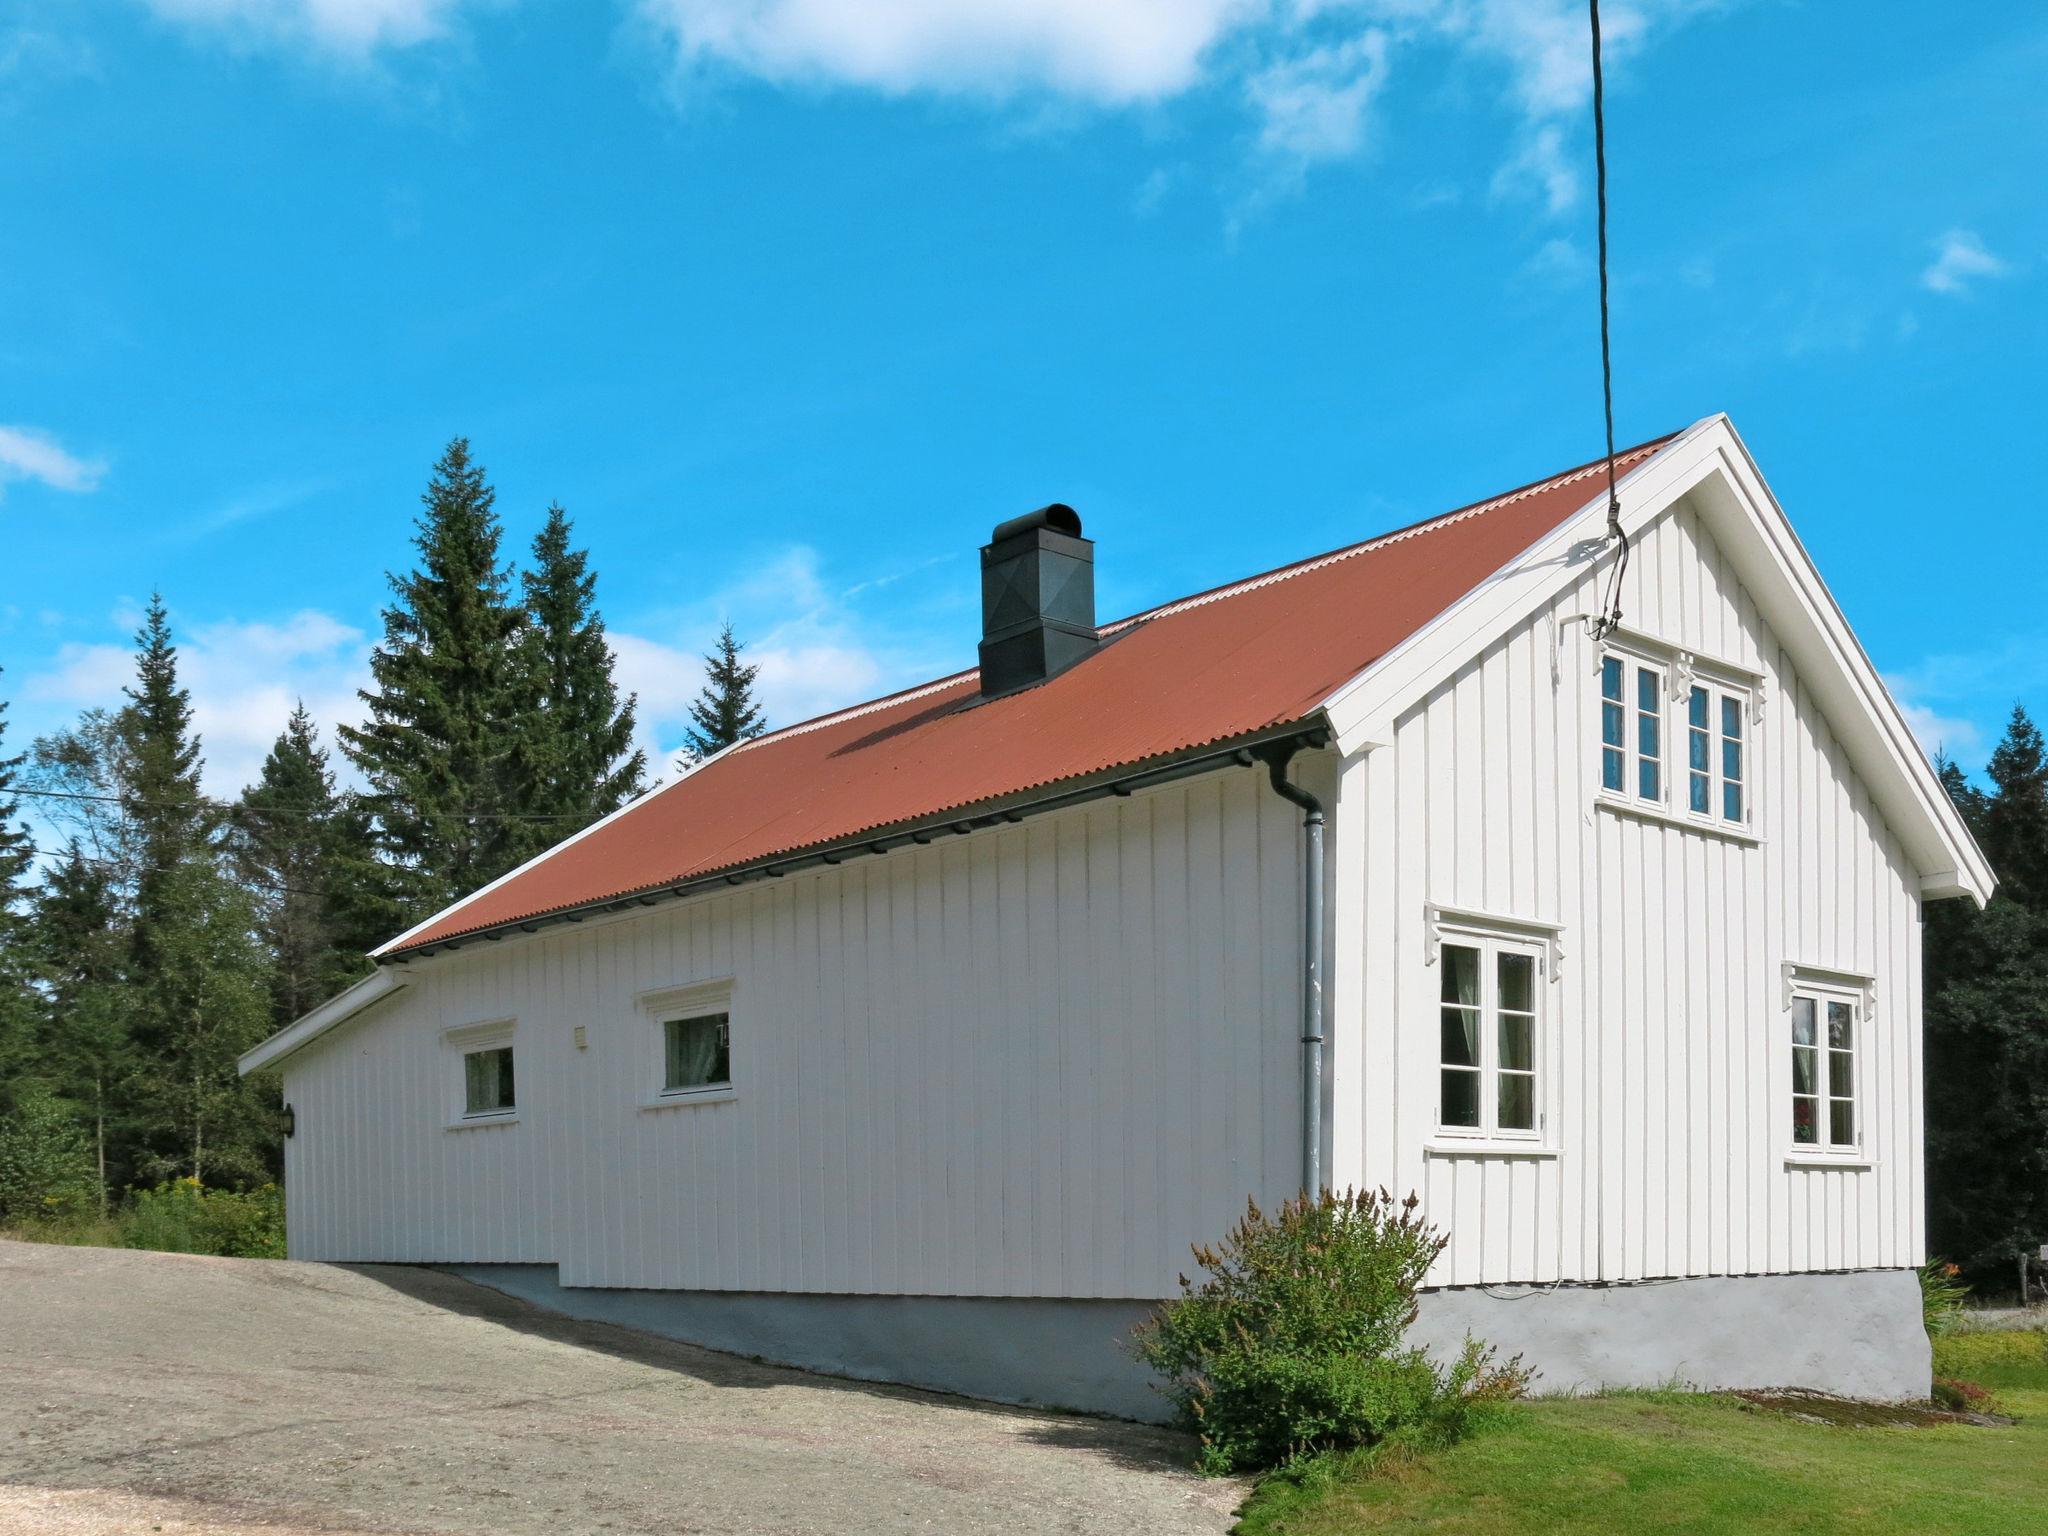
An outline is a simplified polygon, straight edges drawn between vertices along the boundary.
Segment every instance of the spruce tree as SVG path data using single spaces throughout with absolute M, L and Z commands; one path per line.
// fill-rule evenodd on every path
M 34 853 L 26 827 L 19 823 L 20 805 L 16 782 L 26 754 L 6 755 L 7 703 L 0 699 L 0 1101 L 6 1097 L 9 1085 L 19 1082 L 32 1059 L 38 1000 L 32 986 L 33 966 L 29 948 L 32 931 L 26 914 L 31 895 L 28 886 Z
M 766 723 L 752 693 L 759 666 L 741 663 L 742 643 L 737 640 L 729 620 L 722 627 L 715 651 L 705 657 L 707 681 L 691 709 L 691 725 L 686 735 L 687 758 L 677 765 L 683 767 L 735 743 L 762 734 Z
M 368 781 L 381 851 L 403 879 L 402 900 L 408 919 L 422 917 L 501 874 L 514 863 L 518 844 L 514 749 L 520 730 L 531 719 L 531 692 L 521 666 L 523 613 L 510 594 L 510 569 L 500 562 L 501 529 L 484 469 L 471 459 L 467 439 L 455 438 L 434 467 L 416 526 L 417 569 L 390 578 L 395 601 L 384 610 L 384 637 L 370 658 L 374 689 L 361 692 L 370 716 L 363 728 L 342 727 L 342 747 Z
M 90 859 L 75 841 L 51 868 L 36 894 L 33 921 L 35 970 L 47 1008 L 39 1056 L 44 1081 L 79 1107 L 92 1142 L 102 1202 L 132 1176 L 132 1150 L 141 1130 L 132 1109 L 139 1063 L 128 1036 L 124 983 L 126 951 L 118 893 L 106 866 Z
M 183 1173 L 248 1180 L 265 1173 L 275 1125 L 235 1070 L 235 1058 L 266 1032 L 268 1013 L 253 909 L 238 885 L 227 876 L 215 835 L 220 818 L 200 794 L 201 744 L 191 728 L 190 695 L 178 680 L 177 654 L 164 605 L 154 594 L 137 638 L 137 676 L 116 722 L 119 791 L 131 878 L 127 972 L 120 995 L 125 1035 L 137 1052 L 137 1168 L 148 1178 Z
M 280 1026 L 304 1014 L 360 974 L 365 966 L 357 934 L 352 933 L 347 886 L 356 879 L 363 851 L 360 821 L 338 789 L 314 721 L 301 701 L 266 757 L 258 783 L 246 789 L 234 814 L 234 858 L 258 915 L 259 929 L 270 955 L 273 1022 Z
M 512 827 L 513 855 L 527 858 L 616 809 L 644 788 L 645 755 L 632 745 L 637 700 L 620 697 L 614 677 L 614 660 L 595 601 L 595 580 L 585 551 L 572 548 L 569 518 L 559 504 L 549 506 L 546 522 L 533 544 L 533 567 L 522 577 L 527 614 L 522 661 L 532 713 L 516 747 L 514 779 L 521 811 L 529 818 Z
M 2048 858 L 2048 766 L 2040 733 L 2018 708 L 1987 769 L 1991 791 L 1979 792 L 1947 763 L 1941 776 L 2000 878 L 2000 889 L 1981 914 L 1959 900 L 1930 904 L 1925 921 L 1925 1126 L 1931 1248 L 1962 1265 L 1973 1282 L 2000 1288 L 2012 1284 L 2014 1258 L 2048 1239 L 2048 1070 Z

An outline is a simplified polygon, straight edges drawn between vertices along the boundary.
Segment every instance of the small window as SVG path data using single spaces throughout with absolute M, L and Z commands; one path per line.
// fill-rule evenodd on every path
M 1536 947 L 1520 939 L 1445 938 L 1440 947 L 1440 1127 L 1463 1134 L 1533 1137 L 1541 1128 L 1538 1086 L 1540 956 Z
M 513 1047 L 507 1045 L 466 1052 L 463 1057 L 465 1097 L 464 1115 L 470 1117 L 508 1113 L 516 1108 Z
M 1601 788 L 1606 791 L 1660 804 L 1663 799 L 1663 670 L 1611 654 L 1602 658 L 1602 731 Z
M 685 1093 L 731 1086 L 729 1014 L 723 1012 L 663 1020 L 665 1071 L 663 1093 Z
M 1856 1003 L 1847 997 L 1802 989 L 1793 994 L 1791 1005 L 1792 1074 L 1791 1079 L 1792 1137 L 1795 1148 L 1825 1151 L 1853 1151 L 1861 1145 L 1855 1084 L 1859 1028 Z
M 1738 823 L 1746 821 L 1745 698 L 1737 692 L 1695 684 L 1688 691 L 1688 808 L 1694 815 Z

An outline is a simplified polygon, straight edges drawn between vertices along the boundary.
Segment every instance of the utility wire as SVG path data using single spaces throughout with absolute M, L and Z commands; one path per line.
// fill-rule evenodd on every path
M 139 800 L 124 795 L 60 791 L 18 787 L 8 790 L 9 796 L 116 805 L 139 810 L 170 811 L 214 811 L 233 816 L 296 816 L 311 820 L 327 820 L 341 813 L 306 805 L 256 805 L 199 797 L 188 800 L 168 802 Z M 527 813 L 460 811 L 439 813 L 449 819 L 509 822 L 558 822 L 584 819 L 573 813 Z M 376 809 L 376 797 L 365 797 L 370 809 Z
M 1589 0 L 1592 74 L 1592 93 L 1596 162 L 1596 192 L 1601 359 L 1606 449 L 1606 475 L 1608 491 L 1608 536 L 1618 544 L 1618 554 L 1600 616 L 1593 623 L 1594 639 L 1604 639 L 1621 626 L 1623 580 L 1629 563 L 1630 543 L 1621 523 L 1621 509 L 1616 488 L 1614 416 L 1610 340 L 1606 170 L 1604 139 L 1604 91 L 1599 0 Z

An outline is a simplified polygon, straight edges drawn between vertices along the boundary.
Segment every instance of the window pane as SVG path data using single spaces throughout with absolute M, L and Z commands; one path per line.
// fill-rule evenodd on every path
M 1708 814 L 1711 808 L 1710 795 L 1710 780 L 1705 773 L 1693 773 L 1690 779 L 1690 807 L 1692 811 L 1702 814 Z
M 1739 781 L 1743 776 L 1742 745 L 1737 741 L 1724 739 L 1722 755 L 1722 770 L 1724 778 L 1733 781 Z
M 1660 755 L 1660 719 L 1654 714 L 1638 714 L 1638 738 L 1637 745 L 1639 753 L 1646 758 L 1654 758 Z
M 1610 656 L 1603 659 L 1602 666 L 1602 694 L 1604 698 L 1616 701 L 1623 700 L 1623 665 L 1619 658 Z
M 717 1014 L 665 1022 L 665 1089 L 671 1091 L 725 1085 L 730 1081 L 728 1015 Z
M 1795 1046 L 1810 1046 L 1816 1043 L 1816 1025 L 1815 1004 L 1812 998 L 1795 997 L 1792 1010 L 1793 1040 Z
M 1740 698 L 1724 695 L 1722 699 L 1722 734 L 1731 739 L 1740 740 L 1743 734 L 1743 715 Z
M 1709 724 L 1709 697 L 1706 689 L 1695 686 L 1690 690 L 1688 709 L 1688 716 L 1690 724 L 1704 732 Z
M 1795 1046 L 1793 1052 L 1793 1091 L 1799 1095 L 1810 1095 L 1817 1092 L 1817 1052 L 1813 1047 Z
M 1534 1070 L 1533 1049 L 1533 1019 L 1527 1016 L 1504 1014 L 1498 1018 L 1498 1067 L 1504 1071 L 1530 1071 Z
M 1851 1031 L 1853 1012 L 1849 1004 L 1837 1001 L 1830 1001 L 1827 1006 L 1828 1030 L 1828 1044 L 1832 1049 L 1847 1050 L 1852 1046 Z
M 1661 799 L 1661 779 L 1658 765 L 1655 760 L 1646 757 L 1639 765 L 1639 798 L 1655 801 Z
M 1447 1066 L 1477 1067 L 1480 1063 L 1478 1054 L 1480 1015 L 1478 1010 L 1446 1006 L 1441 1011 L 1442 1063 Z
M 1817 1099 L 1800 1097 L 1794 1099 L 1793 1112 L 1793 1133 L 1795 1143 L 1814 1144 L 1818 1141 L 1817 1116 Z
M 1534 1078 L 1526 1075 L 1503 1073 L 1498 1080 L 1498 1127 L 1505 1130 L 1535 1130 Z
M 1605 745 L 1612 747 L 1621 747 L 1625 741 L 1624 709 L 1620 703 L 1602 703 L 1602 738 Z
M 1477 1127 L 1479 1123 L 1479 1076 L 1477 1072 L 1448 1069 L 1441 1071 L 1441 1124 L 1448 1126 Z
M 1689 768 L 1705 774 L 1710 768 L 1710 737 L 1705 731 L 1689 731 L 1688 735 L 1689 749 Z
M 1503 952 L 1498 957 L 1498 1004 L 1501 1009 L 1519 1012 L 1533 1012 L 1533 996 L 1534 956 L 1524 953 Z
M 1724 784 L 1724 796 L 1723 815 L 1725 820 L 1741 822 L 1744 818 L 1742 787 L 1735 783 Z
M 509 1046 L 464 1054 L 465 1114 L 492 1113 L 514 1107 L 513 1054 Z
M 1617 791 L 1623 789 L 1625 772 L 1623 752 L 1610 747 L 1603 751 L 1603 784 L 1605 788 Z
M 1661 680 L 1660 673 L 1648 668 L 1639 668 L 1637 674 L 1638 682 L 1637 697 L 1638 709 L 1647 712 L 1656 712 L 1658 708 L 1658 697 Z
M 1852 1103 L 1844 1101 L 1834 1101 L 1831 1106 L 1830 1140 L 1837 1145 L 1853 1145 L 1855 1141 L 1854 1107 Z
M 1842 1051 L 1830 1051 L 1829 1056 L 1830 1060 L 1829 1073 L 1831 1094 L 1844 1098 L 1853 1097 L 1853 1058 L 1850 1053 Z
M 1444 944 L 1441 949 L 1441 964 L 1443 969 L 1441 1002 L 1476 1008 L 1480 1002 L 1480 951 L 1467 945 Z

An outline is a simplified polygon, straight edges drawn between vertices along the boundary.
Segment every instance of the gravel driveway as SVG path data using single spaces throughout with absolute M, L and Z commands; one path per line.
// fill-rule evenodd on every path
M 569 1320 L 449 1276 L 408 1268 L 233 1260 L 0 1242 L 0 1531 L 48 1533 L 472 1533 L 476 1536 L 577 1536 L 581 1533 L 1022 1532 L 1213 1533 L 1227 1531 L 1242 1488 L 1191 1475 L 1186 1443 L 1162 1431 L 839 1380 L 761 1365 L 609 1326 Z

